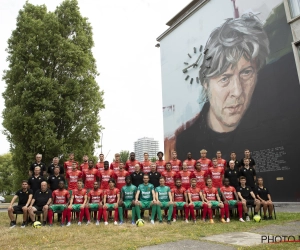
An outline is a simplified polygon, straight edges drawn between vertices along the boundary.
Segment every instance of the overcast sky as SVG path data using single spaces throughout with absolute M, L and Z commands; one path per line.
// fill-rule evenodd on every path
M 155 46 L 157 37 L 168 28 L 165 24 L 192 0 L 132 0 L 128 1 L 120 0 L 109 1 L 95 0 L 79 0 L 80 11 L 84 17 L 88 17 L 93 29 L 95 45 L 93 52 L 97 62 L 97 66 L 100 76 L 96 79 L 100 87 L 105 92 L 104 99 L 106 107 L 100 114 L 102 124 L 105 128 L 103 132 L 103 153 L 107 155 L 107 160 L 111 161 L 115 152 L 122 150 L 133 150 L 133 142 L 141 137 L 152 137 L 159 141 L 160 149 L 163 150 L 163 129 L 162 108 L 160 58 L 160 51 Z M 3 69 L 7 69 L 6 54 L 7 41 L 16 25 L 16 19 L 18 12 L 25 4 L 25 0 L 0 0 L 0 18 L 1 22 L 0 31 L 1 36 L 0 43 L 0 65 L 1 77 L 3 73 Z M 45 4 L 50 12 L 63 0 L 28 0 L 33 4 Z M 1 132 L 0 154 L 8 152 L 10 147 L 5 137 Z M 0 101 L 0 109 L 1 115 L 4 107 L 4 101 L 1 94 Z M 5 90 L 5 84 L 1 79 L 0 92 Z M 98 148 L 95 153 L 97 156 L 102 150 Z M 0 128 L 3 132 L 2 118 Z

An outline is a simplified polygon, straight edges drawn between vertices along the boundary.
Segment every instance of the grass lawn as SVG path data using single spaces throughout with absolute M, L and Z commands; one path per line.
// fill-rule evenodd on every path
M 259 223 L 249 222 L 244 224 L 234 220 L 225 224 L 215 221 L 215 224 L 204 223 L 199 221 L 195 224 L 191 223 L 185 223 L 180 220 L 170 226 L 165 223 L 152 225 L 147 220 L 144 227 L 139 227 L 133 226 L 128 223 L 121 226 L 114 226 L 111 221 L 107 227 L 102 223 L 98 226 L 93 225 L 85 226 L 87 225 L 78 226 L 75 222 L 69 227 L 60 227 L 57 223 L 51 228 L 47 226 L 39 229 L 35 229 L 31 227 L 27 227 L 24 229 L 20 228 L 22 216 L 18 217 L 17 227 L 9 230 L 9 220 L 6 213 L 0 213 L 0 249 L 81 249 L 136 249 L 143 246 L 153 245 L 185 239 L 201 240 L 202 237 L 210 235 L 238 231 L 250 231 L 253 229 L 274 224 L 282 224 L 291 221 L 299 220 L 299 213 L 277 213 L 277 220 L 269 221 L 263 221 Z M 255 247 L 247 248 L 237 248 L 240 249 L 300 249 L 300 243 L 286 243 L 282 244 L 266 244 Z

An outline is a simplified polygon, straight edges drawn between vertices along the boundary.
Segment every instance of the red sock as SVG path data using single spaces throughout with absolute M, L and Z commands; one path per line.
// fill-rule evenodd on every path
M 205 219 L 207 214 L 208 207 L 207 204 L 203 204 L 203 208 L 201 209 L 203 209 L 202 214 L 202 219 Z
M 225 214 L 226 218 L 229 218 L 229 207 L 228 203 L 225 203 L 224 206 Z
M 85 209 L 85 215 L 88 221 L 90 221 L 90 214 L 89 209 L 87 206 Z
M 196 219 L 194 209 L 194 205 L 190 205 L 190 213 L 192 217 L 193 221 L 194 220 Z
M 114 213 L 115 211 L 114 217 L 114 221 L 118 221 L 118 208 L 115 208 Z
M 52 224 L 53 222 L 53 212 L 50 208 L 48 211 L 48 218 L 49 224 Z
M 242 218 L 243 216 L 243 207 L 242 202 L 238 202 L 238 204 L 237 205 L 239 218 Z
M 66 216 L 67 218 L 67 222 L 70 222 L 71 220 L 71 210 L 73 209 L 68 208 L 67 211 L 67 216 Z
M 97 219 L 99 222 L 101 218 L 103 213 L 103 208 L 101 207 L 102 208 L 99 207 L 98 211 L 98 215 Z
M 107 212 L 107 208 L 105 208 L 107 207 L 103 208 L 103 217 L 105 222 L 109 221 L 108 220 L 107 216 L 108 218 Z
M 208 208 L 208 214 L 210 219 L 212 219 L 213 218 L 212 213 L 212 209 L 210 208 Z
M 185 204 L 184 207 L 185 215 L 185 219 L 188 220 L 189 212 L 189 206 Z
M 65 218 L 66 220 L 68 210 L 66 208 L 62 213 L 61 223 L 65 223 Z
M 82 222 L 83 217 L 84 213 L 84 208 L 80 208 L 79 222 Z
M 173 219 L 176 219 L 177 207 L 175 206 L 173 207 L 173 211 L 172 215 Z
M 225 212 L 224 207 L 219 209 L 221 210 L 220 211 L 221 219 L 224 219 L 224 214 Z

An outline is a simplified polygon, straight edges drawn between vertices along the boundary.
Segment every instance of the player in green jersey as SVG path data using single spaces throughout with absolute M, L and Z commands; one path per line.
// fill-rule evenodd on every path
M 155 189 L 156 209 L 158 216 L 159 222 L 162 223 L 162 218 L 161 209 L 168 209 L 168 218 L 167 223 L 170 224 L 171 224 L 171 219 L 173 211 L 173 207 L 174 203 L 172 201 L 172 196 L 170 188 L 167 186 L 165 186 L 165 178 L 160 176 L 159 181 L 160 186 L 159 186 Z
M 138 219 L 142 219 L 141 218 L 140 208 L 145 209 L 145 208 L 150 209 L 151 206 L 151 212 L 152 210 L 151 219 L 151 223 L 154 224 L 154 217 L 156 208 L 155 203 L 156 205 L 154 186 L 150 183 L 149 182 L 149 176 L 148 174 L 144 174 L 143 179 L 143 184 L 140 184 L 138 187 L 135 198 L 135 206 L 137 217 Z
M 132 224 L 135 225 L 135 213 L 136 215 L 135 208 L 135 196 L 137 191 L 137 187 L 132 184 L 131 176 L 126 176 L 125 179 L 126 185 L 122 187 L 120 197 L 119 205 L 118 209 L 119 211 L 119 215 L 120 225 L 123 224 L 123 208 L 128 209 L 132 208 Z

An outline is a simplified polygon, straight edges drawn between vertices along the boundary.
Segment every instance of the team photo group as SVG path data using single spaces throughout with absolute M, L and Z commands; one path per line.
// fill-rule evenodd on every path
M 255 160 L 251 157 L 249 149 L 245 149 L 243 158 L 239 161 L 234 151 L 230 154 L 231 159 L 223 160 L 221 151 L 216 151 L 216 157 L 208 159 L 206 150 L 202 149 L 198 160 L 193 159 L 191 152 L 187 153 L 187 158 L 182 161 L 177 158 L 177 152 L 173 151 L 171 161 L 164 161 L 162 152 L 158 152 L 156 162 L 150 161 L 148 153 L 144 153 L 144 161 L 136 160 L 134 152 L 130 153 L 129 158 L 125 163 L 120 160 L 120 154 L 116 152 L 114 161 L 110 164 L 105 159 L 103 154 L 99 154 L 99 162 L 95 163 L 84 154 L 82 165 L 74 160 L 74 154 L 70 152 L 68 161 L 64 162 L 63 166 L 59 165 L 59 157 L 54 157 L 51 165 L 47 167 L 42 161 L 42 155 L 37 153 L 35 162 L 31 164 L 29 171 L 29 179 L 22 181 L 20 190 L 16 192 L 8 208 L 11 229 L 17 226 L 16 217 L 19 213 L 23 217 L 21 228 L 31 224 L 36 227 L 48 225 L 52 228 L 55 212 L 61 226 L 70 226 L 75 223 L 80 226 L 83 222 L 87 225 L 92 223 L 108 225 L 108 221 L 112 220 L 114 225 L 121 225 L 126 222 L 140 226 L 144 224 L 144 219 L 149 218 L 151 224 L 167 222 L 167 223 L 183 221 L 196 223 L 197 219 L 202 222 L 214 223 L 215 220 L 224 223 L 229 223 L 234 217 L 241 222 L 250 221 L 250 215 L 255 216 L 262 210 L 262 216 L 264 220 L 273 219 L 273 205 L 268 188 L 264 186 L 263 178 L 256 175 L 255 166 Z M 253 210 L 253 214 L 249 214 L 249 210 Z M 144 215 L 147 210 L 149 215 Z M 17 200 L 18 204 L 14 205 Z

